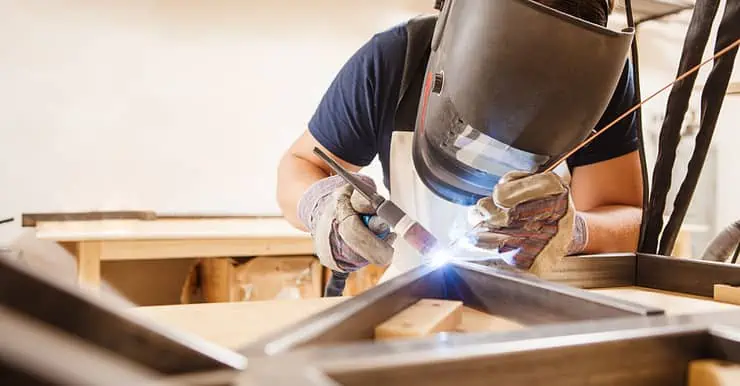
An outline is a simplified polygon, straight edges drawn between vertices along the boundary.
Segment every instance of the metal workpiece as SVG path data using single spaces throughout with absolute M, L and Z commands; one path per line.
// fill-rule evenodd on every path
M 0 305 L 0 372 L 0 385 L 53 384 L 91 384 L 122 385 L 143 384 L 162 376 L 162 375 L 115 353 L 60 331 L 56 328 L 41 321 L 18 313 Z
M 122 309 L 70 285 L 30 270 L 19 263 L 0 259 L 0 305 L 20 315 L 52 325 L 61 332 L 74 336 L 87 344 L 115 353 L 143 367 L 165 374 L 176 374 L 194 371 L 224 369 L 242 369 L 245 365 L 245 358 L 233 352 L 191 335 L 174 332 L 124 313 Z
M 493 268 L 466 262 L 456 262 L 438 266 L 423 265 L 302 321 L 237 351 L 249 357 L 275 355 L 310 346 L 361 341 L 368 342 L 372 339 L 375 326 L 419 300 L 425 298 L 460 300 L 466 305 L 490 314 L 505 317 L 530 326 L 636 315 L 656 315 L 664 313 L 659 309 L 614 299 L 573 287 L 546 281 L 530 274 L 506 269 Z
M 636 257 L 634 253 L 611 253 L 608 254 L 565 256 L 559 261 L 555 270 L 539 274 L 541 279 L 585 289 L 628 286 L 635 285 Z
M 422 298 L 444 298 L 440 267 L 424 265 L 386 282 L 374 288 L 308 318 L 296 324 L 238 350 L 241 353 L 250 357 L 268 355 L 275 355 L 308 345 L 344 342 L 373 339 L 374 327 Z
M 666 256 L 638 253 L 636 261 L 636 272 L 635 285 L 645 287 L 707 297 L 713 297 L 713 284 L 726 284 L 740 287 L 740 265 L 692 259 L 685 259 Z
M 555 325 L 504 333 L 450 334 L 416 340 L 379 342 L 372 345 L 354 344 L 303 349 L 286 355 L 282 359 L 302 369 L 303 380 L 292 379 L 294 385 L 321 385 L 305 374 L 321 374 L 340 385 L 405 385 L 414 384 L 437 385 L 490 385 L 493 379 L 499 384 L 518 386 L 536 384 L 572 386 L 579 385 L 593 385 L 598 378 L 598 385 L 684 385 L 688 361 L 711 358 L 740 362 L 740 311 L 678 316 L 633 317 Z M 256 384 L 267 384 L 268 376 Z
M 467 305 L 480 309 L 495 315 L 502 315 L 522 323 L 533 325 L 539 324 L 580 320 L 591 320 L 632 315 L 655 315 L 664 314 L 663 310 L 617 299 L 569 286 L 547 281 L 529 273 L 512 270 L 495 269 L 472 263 L 456 262 L 451 264 L 445 278 L 445 286 L 449 298 L 461 300 Z

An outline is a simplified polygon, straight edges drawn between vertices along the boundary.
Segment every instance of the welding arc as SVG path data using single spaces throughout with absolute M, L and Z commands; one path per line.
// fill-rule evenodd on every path
M 676 83 L 697 71 L 706 64 L 720 57 L 739 45 L 740 45 L 740 39 L 737 39 L 736 41 L 719 51 L 711 57 L 700 63 L 679 76 L 674 80 L 666 85 L 631 108 L 575 147 L 556 161 L 543 171 L 543 173 L 551 172 L 561 163 L 573 154 L 593 141 L 597 137 L 626 117 L 638 109 L 644 104 Z

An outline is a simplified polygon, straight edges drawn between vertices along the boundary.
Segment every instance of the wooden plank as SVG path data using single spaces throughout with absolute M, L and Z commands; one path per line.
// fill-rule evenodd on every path
M 714 284 L 714 293 L 713 297 L 716 301 L 728 303 L 738 305 L 740 305 L 740 288 L 732 286 L 721 284 Z
M 667 315 L 681 315 L 708 312 L 736 310 L 740 310 L 737 306 L 714 301 L 712 298 L 674 292 L 632 286 L 625 287 L 602 289 L 595 289 L 591 291 L 612 297 L 636 303 L 663 309 Z
M 740 385 L 740 365 L 735 363 L 725 361 L 705 359 L 707 360 L 695 360 L 690 362 L 688 368 L 688 379 L 687 386 L 735 386 Z
M 680 259 L 655 255 L 637 254 L 637 271 L 635 285 L 644 287 L 708 297 L 713 297 L 714 284 L 720 284 L 740 285 L 740 265 L 738 265 L 691 259 Z
M 36 237 L 56 241 L 123 240 L 166 240 L 189 239 L 259 239 L 282 238 L 310 239 L 310 234 L 295 228 L 283 218 L 260 218 L 256 219 L 234 218 L 225 219 L 172 219 L 152 221 L 130 220 L 76 221 L 39 222 L 36 227 Z
M 102 245 L 101 258 L 105 261 L 122 260 L 163 259 L 197 257 L 209 258 L 213 257 L 232 256 L 236 257 L 245 256 L 300 255 L 308 255 L 313 254 L 313 241 L 309 238 L 283 238 L 279 237 L 265 238 L 252 237 L 243 239 L 181 239 L 159 240 L 126 240 L 104 241 Z
M 152 220 L 156 219 L 156 214 L 152 211 L 93 211 L 89 212 L 74 212 L 42 213 L 26 213 L 22 214 L 22 227 L 35 227 L 39 222 L 60 221 L 89 221 L 112 220 Z
M 462 302 L 437 299 L 422 299 L 393 316 L 376 327 L 374 335 L 375 339 L 383 339 L 417 337 L 421 337 L 440 332 L 448 332 L 455 331 L 462 320 Z
M 77 247 L 78 279 L 78 284 L 82 287 L 92 291 L 93 292 L 98 292 L 100 288 L 101 278 L 100 264 L 101 260 L 101 243 L 97 241 L 80 242 Z

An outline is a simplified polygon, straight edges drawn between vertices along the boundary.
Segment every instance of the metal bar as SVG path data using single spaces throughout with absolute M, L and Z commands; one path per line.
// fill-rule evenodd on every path
M 686 366 L 690 360 L 709 357 L 738 361 L 740 311 L 680 316 L 635 317 L 543 327 L 503 334 L 476 334 L 454 335 L 438 340 L 426 339 L 423 345 L 418 342 L 390 342 L 360 349 L 346 347 L 327 349 L 315 349 L 307 353 L 295 353 L 343 385 L 360 385 L 381 384 L 386 386 L 422 383 L 426 385 L 484 385 L 493 383 L 511 385 L 545 384 L 550 385 L 684 385 Z M 720 321 L 722 326 L 713 326 Z
M 740 266 L 724 263 L 690 259 L 683 259 L 656 255 L 637 253 L 637 262 L 636 285 L 640 286 L 701 296 L 713 297 L 713 284 L 740 285 Z
M 709 344 L 709 334 L 703 329 L 689 329 L 681 330 L 665 329 L 657 332 L 646 331 L 621 332 L 585 337 L 568 337 L 526 342 L 516 342 L 467 350 L 445 350 L 442 354 L 433 353 L 420 357 L 393 357 L 365 359 L 356 366 L 347 361 L 321 366 L 330 377 L 345 386 L 383 385 L 387 386 L 423 384 L 427 386 L 488 385 L 494 383 L 510 386 L 540 384 L 551 386 L 570 386 L 599 384 L 605 386 L 629 385 L 636 386 L 644 385 L 683 386 L 685 381 L 685 373 L 689 361 L 707 356 Z
M 625 338 L 637 334 L 668 332 L 686 332 L 706 331 L 717 322 L 725 326 L 740 326 L 740 311 L 724 311 L 703 314 L 643 317 L 638 316 L 547 325 L 506 332 L 462 333 L 441 334 L 421 339 L 377 341 L 372 344 L 359 342 L 325 346 L 308 347 L 280 356 L 281 360 L 289 359 L 323 366 L 323 364 L 353 362 L 359 366 L 376 358 L 416 358 L 423 361 L 429 355 L 440 358 L 493 350 L 497 352 L 515 351 L 520 348 L 534 347 L 538 344 L 549 344 L 556 342 L 571 344 L 588 344 L 593 340 L 608 338 Z
M 586 291 L 580 289 L 543 280 L 533 275 L 520 272 L 501 270 L 470 263 L 453 263 L 445 276 L 448 297 L 461 300 L 467 305 L 483 310 L 491 314 L 504 316 L 529 325 L 537 324 L 629 316 L 630 315 L 659 315 L 665 313 L 660 309 L 641 305 Z
M 128 315 L 95 297 L 67 284 L 31 271 L 15 262 L 0 260 L 0 305 L 74 335 L 92 345 L 114 352 L 143 366 L 167 374 L 228 368 L 236 369 L 245 367 L 245 358 L 225 349 L 190 335 L 181 335 Z
M 558 264 L 556 269 L 539 276 L 543 279 L 567 285 L 586 289 L 627 286 L 632 286 L 635 282 L 635 273 L 636 259 L 633 253 L 626 254 L 608 254 L 573 256 L 565 256 Z
M 30 384 L 42 383 L 47 384 L 95 384 L 118 385 L 143 384 L 162 376 L 153 371 L 119 356 L 114 353 L 92 345 L 72 335 L 64 333 L 40 322 L 19 314 L 4 307 L 0 307 L 0 380 L 0 384 Z
M 442 280 L 437 277 L 442 273 L 438 268 L 424 265 L 386 282 L 351 299 L 341 303 L 278 332 L 238 350 L 242 354 L 249 356 L 273 355 L 310 344 L 332 343 L 371 339 L 376 325 L 409 306 L 422 298 L 444 298 Z
M 713 326 L 710 329 L 712 343 L 712 357 L 719 359 L 736 362 L 740 363 L 740 328 L 723 325 Z

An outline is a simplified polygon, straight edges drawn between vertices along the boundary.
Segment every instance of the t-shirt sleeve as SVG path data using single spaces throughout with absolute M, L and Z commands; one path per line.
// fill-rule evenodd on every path
M 378 153 L 378 140 L 384 106 L 387 101 L 378 100 L 386 96 L 381 88 L 385 73 L 389 71 L 385 57 L 390 55 L 403 57 L 404 52 L 386 52 L 391 47 L 402 47 L 405 51 L 405 45 L 389 44 L 384 40 L 398 38 L 387 33 L 377 34 L 352 55 L 340 70 L 324 95 L 309 123 L 308 129 L 317 141 L 335 155 L 348 162 L 358 166 L 368 166 Z M 395 36 L 398 31 L 393 31 Z
M 632 113 L 610 128 L 592 142 L 569 157 L 567 162 L 570 168 L 601 162 L 627 154 L 638 149 L 638 139 L 636 114 Z M 594 129 L 599 130 L 629 109 L 636 103 L 634 81 L 631 63 L 627 60 L 621 77 L 613 95 L 604 113 Z

